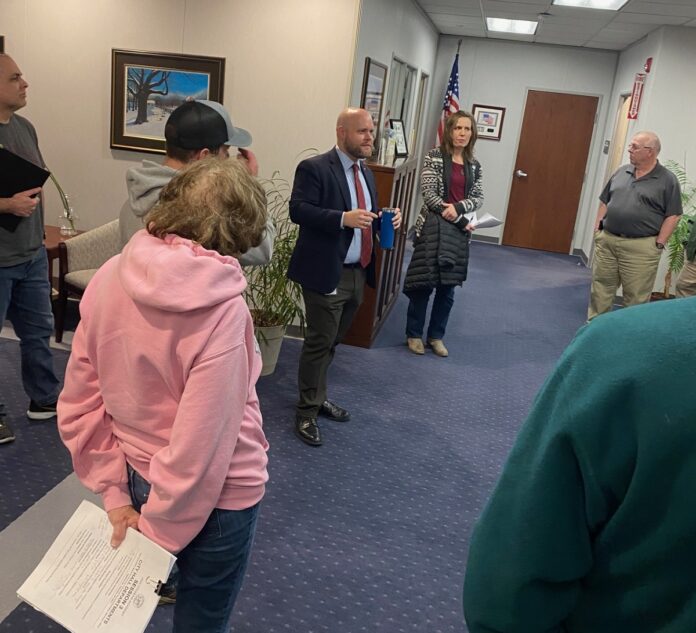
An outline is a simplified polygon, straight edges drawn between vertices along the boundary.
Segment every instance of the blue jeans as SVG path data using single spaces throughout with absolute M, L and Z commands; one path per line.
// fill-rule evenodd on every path
M 228 633 L 230 617 L 244 577 L 253 543 L 259 504 L 241 511 L 214 509 L 200 532 L 178 555 L 177 595 L 174 616 L 173 633 Z M 151 485 L 129 466 L 128 470 L 129 488 L 134 508 L 139 511 L 147 500 Z
M 450 313 L 454 301 L 455 286 L 436 286 L 427 335 L 428 339 L 443 339 Z M 407 292 L 410 300 L 407 312 L 406 337 L 411 338 L 421 338 L 424 330 L 427 309 L 431 293 L 433 288 L 425 288 Z
M 24 390 L 30 399 L 43 406 L 55 403 L 59 393 L 59 382 L 55 374 L 49 342 L 53 329 L 53 318 L 50 299 L 50 286 L 48 278 L 48 263 L 45 249 L 43 245 L 31 261 L 8 267 L 0 267 L 0 327 L 7 317 L 12 324 L 15 332 L 20 340 L 21 370 Z

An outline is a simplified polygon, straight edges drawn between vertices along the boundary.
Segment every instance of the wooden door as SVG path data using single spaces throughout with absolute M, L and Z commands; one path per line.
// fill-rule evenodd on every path
M 579 204 L 598 102 L 598 97 L 530 90 L 528 93 L 506 218 L 502 244 L 508 245 L 569 254 Z

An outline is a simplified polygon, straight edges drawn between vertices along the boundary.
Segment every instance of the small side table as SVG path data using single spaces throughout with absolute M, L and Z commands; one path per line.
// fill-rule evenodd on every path
M 48 268 L 49 282 L 53 288 L 53 262 L 59 258 L 59 243 L 64 242 L 75 235 L 67 236 L 60 233 L 60 227 L 47 225 L 43 228 L 45 233 L 44 244 L 46 249 L 48 261 Z M 76 235 L 85 232 L 83 231 L 77 231 Z

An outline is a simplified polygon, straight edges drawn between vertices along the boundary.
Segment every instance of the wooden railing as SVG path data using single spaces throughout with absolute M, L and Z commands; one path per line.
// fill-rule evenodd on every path
M 401 276 L 406 240 L 406 219 L 412 206 L 416 190 L 416 182 L 418 162 L 414 157 L 403 161 L 399 161 L 393 166 L 369 164 L 376 181 L 379 207 L 399 207 L 404 215 L 404 226 L 395 234 L 393 250 L 384 250 L 376 246 L 376 288 L 365 287 L 364 300 L 355 317 L 352 325 L 343 342 L 350 345 L 370 348 L 373 342 L 394 304 L 401 289 Z

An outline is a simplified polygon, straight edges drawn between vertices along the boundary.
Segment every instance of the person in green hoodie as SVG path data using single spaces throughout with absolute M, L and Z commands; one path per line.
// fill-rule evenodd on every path
M 464 587 L 464 613 L 471 633 L 684 633 L 696 630 L 696 513 L 694 506 L 696 483 L 696 371 L 694 365 L 696 298 L 642 305 L 608 314 L 581 329 L 542 388 L 522 428 L 495 489 L 472 535 Z

